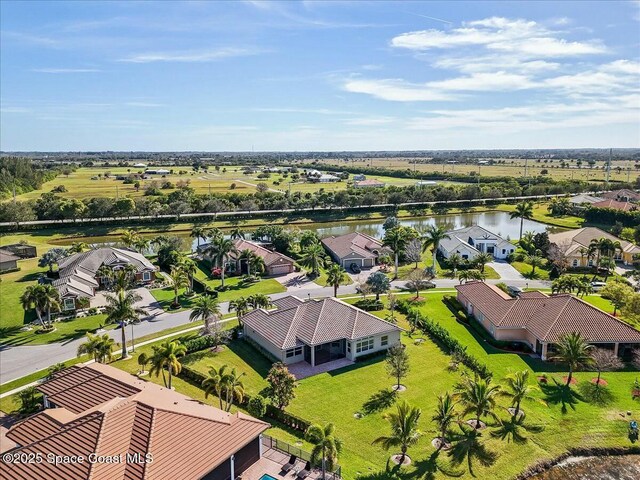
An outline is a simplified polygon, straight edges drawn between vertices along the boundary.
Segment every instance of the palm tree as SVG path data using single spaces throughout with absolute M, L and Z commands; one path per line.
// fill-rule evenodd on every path
M 128 289 L 134 284 L 136 271 L 135 267 L 131 264 L 127 264 L 123 269 L 115 270 L 112 271 L 112 276 L 110 282 L 115 286 L 116 290 L 123 289 Z
M 230 234 L 230 238 L 235 240 L 236 239 L 243 239 L 245 238 L 245 234 L 243 230 L 240 227 L 236 226 L 231 230 Z
M 125 229 L 121 235 L 121 241 L 125 246 L 129 248 L 133 246 L 139 238 L 138 234 L 135 230 L 129 229 Z
M 79 346 L 77 352 L 79 356 L 86 354 L 93 356 L 94 360 L 99 363 L 104 363 L 105 360 L 112 360 L 113 358 L 112 352 L 115 342 L 108 334 L 104 334 L 101 336 L 87 333 L 87 341 Z
M 533 216 L 533 212 L 534 206 L 533 202 L 528 201 L 524 201 L 524 202 L 517 204 L 515 210 L 509 214 L 511 219 L 520 218 L 520 229 L 519 238 L 522 238 L 523 229 L 523 225 L 524 219 L 531 219 Z
M 256 263 L 256 259 L 260 257 L 253 251 L 249 249 L 244 249 L 246 250 L 241 251 L 237 258 L 240 260 L 245 260 L 247 267 L 247 275 L 251 276 L 251 267 Z
M 537 267 L 542 267 L 544 264 L 544 258 L 536 254 L 529 254 L 531 255 L 526 255 L 524 259 L 526 263 L 532 266 L 531 276 L 534 277 L 535 275 L 535 271 Z
M 157 376 L 166 367 L 168 371 L 168 384 L 166 385 L 170 390 L 172 387 L 172 378 L 173 374 L 179 374 L 181 370 L 182 366 L 178 359 L 180 357 L 185 355 L 187 351 L 185 346 L 179 341 L 171 341 L 167 340 L 154 350 L 154 354 L 151 361 L 152 363 L 152 367 L 149 372 Z
M 137 361 L 138 364 L 141 368 L 141 374 L 145 373 L 145 370 L 146 366 L 149 362 L 149 358 L 145 352 L 143 352 L 139 354 Z
M 534 391 L 539 390 L 538 387 L 529 384 L 529 369 L 506 375 L 506 390 L 501 390 L 501 395 L 511 398 L 511 406 L 514 410 L 512 416 L 516 420 L 520 415 L 525 413 L 521 411 L 520 407 L 522 400 L 535 398 L 530 394 Z
M 452 270 L 457 270 L 457 269 L 464 261 L 464 260 L 461 255 L 457 253 L 452 253 L 447 260 Z
M 140 295 L 132 291 L 126 291 L 120 288 L 115 295 L 105 295 L 106 305 L 105 311 L 107 315 L 106 320 L 107 323 L 119 323 L 121 331 L 122 353 L 122 358 L 128 357 L 126 343 L 126 331 L 125 327 L 128 322 L 138 320 L 140 315 L 147 314 L 144 309 L 136 307 L 135 304 L 143 299 Z
M 211 243 L 213 243 L 223 238 L 224 236 L 223 231 L 216 227 L 211 227 L 207 229 L 206 228 L 205 233 L 206 237 L 209 238 Z
M 174 292 L 174 300 L 172 306 L 177 309 L 180 305 L 179 300 L 179 290 L 184 287 L 188 287 L 189 283 L 188 277 L 184 270 L 178 266 L 172 266 L 169 277 L 172 283 L 172 287 Z
M 84 252 L 90 248 L 88 244 L 84 242 L 73 242 L 69 248 L 68 247 L 67 251 L 69 254 L 80 253 Z
M 440 439 L 438 451 L 442 449 L 447 443 L 446 437 L 447 431 L 456 416 L 455 411 L 455 405 L 456 403 L 453 396 L 449 392 L 445 392 L 445 394 L 438 396 L 438 404 L 432 418 L 440 432 Z
M 262 294 L 253 294 L 255 295 L 250 295 L 247 299 L 248 304 L 252 309 L 265 308 L 269 308 L 272 304 L 270 300 L 266 295 Z
M 485 379 L 476 376 L 472 379 L 468 378 L 463 379 L 462 383 L 456 386 L 456 397 L 462 404 L 464 408 L 463 413 L 465 415 L 471 413 L 475 415 L 475 428 L 479 429 L 481 425 L 480 420 L 482 416 L 490 416 L 495 418 L 494 410 L 496 403 L 496 398 L 500 390 L 500 386 L 496 385 L 491 385 L 491 378 Z
M 226 266 L 231 254 L 238 254 L 238 252 L 233 241 L 220 236 L 217 236 L 212 239 L 212 243 L 207 247 L 206 251 L 207 255 L 211 256 L 213 261 L 214 265 L 221 268 L 221 287 L 224 287 Z
M 404 249 L 409 239 L 405 228 L 401 226 L 397 226 L 386 231 L 383 240 L 383 245 L 388 247 L 394 252 L 394 277 L 397 278 L 398 274 L 399 255 Z
M 486 253 L 479 253 L 474 259 L 475 264 L 479 266 L 482 273 L 484 273 L 485 269 L 485 265 L 490 262 L 493 261 L 493 257 L 490 254 Z
M 100 341 L 98 345 L 97 353 L 98 357 L 98 362 L 103 363 L 113 360 L 113 350 L 115 346 L 115 340 L 105 333 L 100 337 Z
M 606 283 L 606 281 L 612 270 L 615 270 L 616 266 L 616 264 L 613 258 L 606 256 L 608 257 L 603 257 L 600 261 L 599 267 L 605 269 L 605 272 L 604 279 Z
M 418 422 L 422 412 L 419 408 L 411 406 L 408 402 L 402 401 L 397 406 L 397 412 L 392 412 L 385 415 L 391 427 L 391 435 L 379 437 L 373 441 L 373 444 L 379 444 L 386 450 L 396 446 L 400 447 L 401 453 L 401 457 L 398 462 L 401 466 L 405 461 L 407 449 L 416 443 L 423 434 L 418 428 Z
M 197 241 L 197 247 L 200 247 L 200 239 L 205 240 L 206 238 L 206 230 L 204 227 L 195 225 L 192 229 L 190 235 L 190 237 L 196 239 Z
M 196 262 L 192 259 L 187 257 L 183 257 L 178 263 L 179 268 L 187 275 L 188 279 L 188 293 L 194 293 L 193 285 L 194 277 L 198 269 Z
M 221 312 L 218 300 L 212 296 L 204 294 L 196 298 L 191 312 L 189 317 L 190 321 L 195 321 L 200 319 L 204 321 L 205 329 L 206 332 L 211 332 L 210 323 L 211 319 L 213 319 L 217 322 L 220 316 Z
M 343 267 L 337 264 L 332 264 L 327 271 L 327 280 L 326 285 L 334 287 L 334 297 L 337 297 L 338 288 L 347 278 L 347 274 Z
M 42 285 L 37 284 L 27 286 L 20 299 L 21 300 L 21 304 L 24 310 L 27 311 L 34 308 L 39 321 L 42 326 L 44 326 L 42 315 L 42 311 L 43 301 L 42 303 L 43 292 Z
M 42 288 L 40 300 L 42 302 L 40 303 L 42 310 L 46 311 L 47 315 L 47 324 L 51 324 L 51 311 L 61 311 L 61 301 L 59 293 L 57 289 L 50 284 L 46 284 L 41 286 Z
M 317 243 L 312 243 L 303 250 L 300 262 L 304 267 L 311 269 L 311 277 L 318 277 L 320 270 L 325 264 L 325 253 L 321 244 Z
M 133 246 L 137 252 L 141 254 L 150 248 L 151 242 L 151 240 L 147 238 L 141 237 L 135 240 Z
M 324 479 L 326 474 L 326 470 L 332 471 L 337 465 L 338 457 L 342 449 L 342 441 L 335 436 L 335 427 L 333 423 L 328 423 L 323 427 L 318 424 L 310 425 L 306 431 L 305 435 L 305 439 L 313 445 L 311 453 L 311 461 L 316 464 L 320 463 L 322 468 L 322 478 Z
M 82 355 L 87 354 L 93 357 L 94 361 L 98 362 L 98 346 L 101 341 L 101 337 L 98 335 L 93 335 L 89 333 L 86 334 L 87 340 L 85 343 L 80 344 L 77 351 L 78 356 Z
M 423 242 L 423 252 L 426 252 L 430 246 L 432 249 L 432 267 L 434 278 L 436 275 L 437 253 L 441 240 L 450 239 L 450 236 L 446 232 L 444 228 L 433 225 L 428 225 L 425 231 L 421 238 Z
M 241 379 L 246 373 L 237 374 L 235 368 L 232 368 L 230 372 L 224 375 L 222 378 L 223 389 L 225 394 L 225 402 L 226 404 L 225 411 L 229 412 L 235 399 L 237 399 L 238 403 L 242 403 L 245 393 L 244 386 Z
M 591 354 L 592 345 L 587 344 L 584 338 L 578 332 L 574 332 L 561 336 L 556 346 L 556 354 L 549 359 L 559 361 L 567 364 L 569 369 L 566 386 L 570 385 L 572 379 L 573 371 L 581 367 L 590 365 L 593 361 Z
M 113 281 L 114 277 L 114 272 L 112 268 L 108 266 L 103 264 L 97 269 L 96 275 L 100 280 L 100 281 L 103 286 L 110 287 Z
M 214 394 L 218 397 L 220 409 L 223 410 L 223 377 L 226 371 L 227 365 L 223 365 L 218 369 L 213 366 L 209 366 L 208 376 L 202 382 L 202 386 L 205 392 L 205 398 L 208 398 L 208 395 Z
M 239 327 L 243 329 L 243 323 L 242 319 L 249 311 L 249 305 L 248 300 L 244 297 L 240 297 L 236 299 L 229 302 L 229 311 L 236 311 Z

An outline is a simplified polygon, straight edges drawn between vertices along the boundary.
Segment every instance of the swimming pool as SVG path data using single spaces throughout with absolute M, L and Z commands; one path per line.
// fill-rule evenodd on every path
M 263 474 L 260 478 L 260 480 L 277 480 L 276 478 L 272 476 L 267 474 Z

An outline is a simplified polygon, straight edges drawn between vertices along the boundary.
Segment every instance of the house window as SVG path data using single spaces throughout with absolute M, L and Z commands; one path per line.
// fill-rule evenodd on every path
M 143 281 L 149 281 L 151 278 L 151 273 L 146 271 L 144 273 L 143 271 L 142 277 Z
M 290 349 L 289 348 L 286 352 L 286 358 L 290 358 L 296 356 L 301 355 L 303 351 L 303 347 L 301 346 Z
M 589 259 L 588 261 L 588 265 L 591 267 L 592 267 L 594 263 L 593 264 L 593 259 Z
M 381 346 L 387 346 L 388 344 L 388 336 L 386 335 L 381 337 Z
M 75 299 L 73 298 L 65 298 L 64 301 L 64 310 L 74 310 L 75 308 Z
M 578 265 L 578 260 L 576 259 L 574 259 L 572 263 L 573 268 L 574 267 L 577 267 Z
M 351 343 L 349 342 L 348 341 L 346 346 L 347 348 L 347 352 L 350 353 L 351 353 Z
M 506 253 L 506 249 L 502 249 L 502 254 L 505 254 Z
M 374 339 L 373 337 L 369 337 L 364 339 L 359 340 L 356 344 L 356 353 L 361 353 L 370 350 L 374 349 Z

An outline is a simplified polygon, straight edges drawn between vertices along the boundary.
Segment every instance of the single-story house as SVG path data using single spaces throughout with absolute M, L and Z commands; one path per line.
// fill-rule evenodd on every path
M 579 194 L 569 198 L 569 202 L 576 205 L 581 205 L 592 204 L 603 201 L 604 198 L 594 196 L 586 194 Z
M 640 193 L 630 189 L 621 189 L 613 191 L 607 192 L 602 194 L 602 197 L 622 202 L 640 202 Z
M 490 254 L 497 259 L 505 259 L 511 254 L 515 252 L 516 246 L 510 242 L 484 228 L 477 225 L 463 228 L 447 232 L 450 238 L 445 238 L 439 243 L 438 250 L 444 258 L 448 258 L 455 253 L 459 254 L 462 258 L 470 261 L 474 259 L 481 253 L 486 253 Z
M 611 199 L 607 199 L 602 201 L 591 204 L 592 208 L 606 208 L 624 211 L 634 211 L 639 209 L 639 206 L 637 204 L 626 201 L 619 201 Z
M 362 181 L 366 180 L 366 176 L 363 174 L 354 174 L 352 179 L 354 180 L 352 181 Z
M 137 480 L 159 478 L 185 479 L 233 480 L 262 458 L 261 434 L 271 425 L 242 413 L 228 413 L 151 382 L 142 380 L 114 367 L 98 363 L 73 366 L 55 374 L 52 379 L 36 387 L 44 396 L 45 409 L 13 425 L 5 435 L 12 444 L 5 453 L 26 458 L 44 458 L 42 462 L 4 462 L 2 472 L 2 479 L 42 478 L 80 480 Z M 83 462 L 48 462 L 49 455 L 82 457 Z
M 599 347 L 612 349 L 617 355 L 627 356 L 633 348 L 640 346 L 640 332 L 627 324 L 609 314 L 570 294 L 562 294 L 549 296 L 539 291 L 525 292 L 514 298 L 495 286 L 480 282 L 469 282 L 465 284 L 456 286 L 458 300 L 464 307 L 466 312 L 482 325 L 495 340 L 519 342 L 527 344 L 545 360 L 553 353 L 556 344 L 563 335 L 575 332 L 580 333 L 586 341 Z
M 136 163 L 132 166 L 138 168 L 146 168 L 147 166 L 146 164 L 142 163 Z
M 391 251 L 387 248 L 382 246 L 382 242 L 368 235 L 361 233 L 356 232 L 348 234 L 328 237 L 321 240 L 323 245 L 335 262 L 347 269 L 354 263 L 361 268 L 370 268 L 376 265 L 378 261 L 378 257 L 383 254 L 389 254 Z
M 353 186 L 355 188 L 384 188 L 386 184 L 375 179 L 365 179 L 367 180 L 358 181 L 354 181 Z
M 96 290 L 106 283 L 105 279 L 101 278 L 98 272 L 103 265 L 117 271 L 123 269 L 128 265 L 132 265 L 135 269 L 135 279 L 137 283 L 147 284 L 155 280 L 156 267 L 141 254 L 130 250 L 112 247 L 101 247 L 66 257 L 58 262 L 59 278 L 52 283 L 59 293 L 63 303 L 62 307 L 63 311 L 73 310 L 79 307 L 77 303 L 79 298 L 86 298 L 90 301 L 95 295 Z
M 23 259 L 33 258 L 37 257 L 37 250 L 35 246 L 29 245 L 25 243 L 9 244 L 1 248 L 7 250 L 17 256 Z
M 570 266 L 574 268 L 594 266 L 594 258 L 588 256 L 586 252 L 592 240 L 598 240 L 602 238 L 608 239 L 614 242 L 619 242 L 622 250 L 615 253 L 614 259 L 628 265 L 633 263 L 633 255 L 640 255 L 640 247 L 630 242 L 621 239 L 609 233 L 594 227 L 587 227 L 558 233 L 550 234 L 549 237 L 550 243 L 555 245 L 568 257 Z
M 315 177 L 315 181 L 322 183 L 324 183 L 339 182 L 341 179 L 335 175 L 329 174 L 322 174 L 318 177 Z
M 266 269 L 266 275 L 273 276 L 283 275 L 294 272 L 295 266 L 295 261 L 291 258 L 278 252 L 270 250 L 254 242 L 242 239 L 235 239 L 234 244 L 239 253 L 245 250 L 249 250 L 261 257 L 264 261 Z M 236 271 L 247 274 L 248 268 L 246 260 L 239 258 L 233 258 L 236 264 Z
M 166 175 L 170 173 L 170 171 L 165 169 L 148 169 L 143 173 L 150 175 L 155 175 L 153 174 L 160 175 Z
M 18 269 L 17 261 L 21 258 L 7 250 L 3 248 L 4 249 L 0 249 L 0 272 L 3 272 Z
M 276 359 L 286 365 L 305 361 L 313 367 L 331 361 L 343 358 L 354 361 L 359 356 L 387 349 L 400 341 L 400 328 L 373 315 L 333 297 L 318 299 L 302 300 L 294 296 L 288 296 L 273 301 L 276 310 L 256 309 L 243 317 L 244 335 L 265 350 Z

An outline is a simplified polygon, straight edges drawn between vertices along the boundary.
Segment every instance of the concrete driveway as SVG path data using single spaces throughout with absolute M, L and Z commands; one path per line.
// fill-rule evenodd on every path
M 494 269 L 498 274 L 500 276 L 500 280 L 505 282 L 514 281 L 520 281 L 525 280 L 521 273 L 516 270 L 515 268 L 505 261 L 494 260 L 486 265 Z
M 135 306 L 143 309 L 147 311 L 149 317 L 154 317 L 164 312 L 158 303 L 148 289 L 143 287 L 132 289 L 137 294 L 142 297 L 140 301 L 136 302 Z M 110 292 L 101 292 L 96 293 L 94 300 L 90 303 L 94 307 L 101 307 L 107 305 L 105 295 Z

